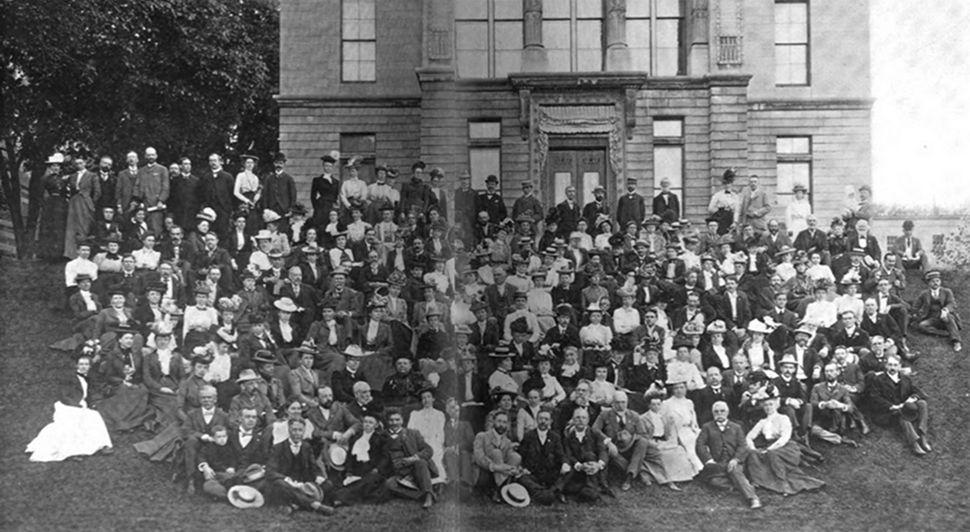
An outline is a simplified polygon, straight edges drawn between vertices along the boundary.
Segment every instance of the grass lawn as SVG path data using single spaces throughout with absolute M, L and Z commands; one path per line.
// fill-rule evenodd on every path
M 68 314 L 52 309 L 62 301 L 62 268 L 37 262 L 18 263 L 4 259 L 0 266 L 0 428 L 0 530 L 288 530 L 313 527 L 340 530 L 628 530 L 970 530 L 970 366 L 967 351 L 955 354 L 942 340 L 911 335 L 910 345 L 924 355 L 917 363 L 916 383 L 930 396 L 931 436 L 934 452 L 920 459 L 911 454 L 895 430 L 875 429 L 856 450 L 815 444 L 827 458 L 819 470 L 810 473 L 825 480 L 828 486 L 817 492 L 786 498 L 760 492 L 765 509 L 752 513 L 738 495 L 713 493 L 698 484 L 685 485 L 682 494 L 642 485 L 599 506 L 563 505 L 517 509 L 481 501 L 460 506 L 445 502 L 426 513 L 416 503 L 397 501 L 381 506 L 363 506 L 341 509 L 330 519 L 300 512 L 288 518 L 272 508 L 243 511 L 198 496 L 190 497 L 170 481 L 170 467 L 142 460 L 130 445 L 149 436 L 142 432 L 115 437 L 115 455 L 92 457 L 79 462 L 31 463 L 23 451 L 28 443 L 52 418 L 56 378 L 72 370 L 69 356 L 50 351 L 45 346 L 70 334 Z M 970 275 L 944 276 L 945 285 L 954 289 L 965 321 L 970 319 Z M 923 285 L 911 277 L 910 300 Z

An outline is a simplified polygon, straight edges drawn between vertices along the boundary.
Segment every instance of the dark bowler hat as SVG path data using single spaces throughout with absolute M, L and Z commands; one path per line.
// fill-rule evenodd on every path
M 328 154 L 321 157 L 321 160 L 326 163 L 331 163 L 333 164 L 337 162 L 335 158 L 331 155 Z
M 287 160 L 286 155 L 282 152 L 278 152 L 274 154 L 273 161 L 276 162 L 284 162 L 284 164 Z

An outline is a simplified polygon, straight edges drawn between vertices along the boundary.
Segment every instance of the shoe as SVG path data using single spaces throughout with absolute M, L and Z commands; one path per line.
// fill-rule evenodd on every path
M 564 494 L 563 493 L 559 493 L 557 499 L 560 503 L 565 504 L 567 503 L 567 500 Z
M 953 346 L 953 348 L 955 352 L 959 352 L 962 350 L 962 346 L 960 342 L 955 342 Z
M 344 506 L 348 506 L 348 504 L 343 501 L 339 500 L 334 500 L 333 505 L 334 509 L 339 508 Z
M 98 451 L 98 454 L 105 455 L 113 455 L 115 452 L 114 448 L 110 447 L 104 447 Z
M 918 442 L 914 442 L 912 446 L 912 452 L 918 456 L 923 456 L 927 454 L 925 450 L 922 448 Z
M 426 494 L 422 506 L 423 509 L 427 510 L 431 508 L 433 504 L 433 498 L 431 494 L 429 493 L 430 494 Z
M 195 495 L 196 491 L 196 489 L 194 484 L 195 483 L 190 481 L 187 486 L 186 491 L 187 494 L 191 496 L 191 495 Z
M 861 431 L 862 435 L 867 435 L 871 433 L 871 429 L 867 423 L 863 420 L 862 419 L 860 423 L 861 425 Z
M 311 503 L 311 508 L 315 511 L 324 515 L 329 516 L 334 515 L 334 507 L 328 506 L 317 502 Z
M 932 452 L 932 449 L 928 442 L 928 441 L 925 436 L 924 436 L 919 439 L 917 443 L 927 452 Z
M 754 510 L 755 509 L 760 509 L 762 508 L 762 504 L 760 500 L 756 497 L 750 500 L 750 509 Z
M 856 442 L 852 440 L 846 438 L 842 438 L 842 444 L 847 445 L 853 448 L 858 448 L 860 445 Z
M 668 485 L 671 490 L 677 492 L 681 492 L 682 490 L 681 488 L 676 485 L 676 483 L 672 482 L 671 481 Z
M 296 506 L 292 505 L 285 505 L 281 507 L 281 513 L 285 516 L 290 516 L 295 512 L 296 508 Z
M 626 479 L 621 486 L 621 491 L 629 491 L 632 487 L 631 483 L 629 479 Z

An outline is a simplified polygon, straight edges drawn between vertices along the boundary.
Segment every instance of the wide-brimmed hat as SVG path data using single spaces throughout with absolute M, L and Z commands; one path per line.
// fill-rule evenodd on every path
M 506 346 L 500 346 L 493 347 L 493 350 L 489 354 L 490 357 L 495 358 L 511 358 L 516 355 Z
M 200 220 L 204 220 L 211 223 L 216 221 L 217 217 L 216 213 L 211 207 L 205 207 L 197 214 L 196 218 Z
M 705 330 L 703 323 L 691 320 L 684 324 L 681 330 L 684 335 L 689 336 L 700 336 L 704 334 Z
M 727 332 L 726 323 L 722 320 L 716 320 L 707 325 L 707 333 L 719 333 L 723 334 Z
M 683 335 L 676 335 L 673 341 L 672 349 L 676 350 L 682 347 L 693 348 L 694 346 L 687 336 Z
M 240 484 L 230 488 L 227 493 L 227 499 L 234 507 L 242 509 L 251 508 L 259 508 L 263 506 L 264 502 L 264 498 L 260 491 L 253 487 L 244 484 Z
M 347 457 L 347 450 L 342 446 L 334 444 L 329 447 L 328 453 L 330 465 L 336 470 L 343 471 L 344 469 Z
M 371 353 L 363 351 L 361 347 L 354 344 L 350 344 L 344 349 L 343 354 L 349 357 L 362 358 L 370 355 Z
M 280 310 L 293 313 L 299 311 L 299 307 L 288 297 L 284 297 L 274 302 L 274 307 Z
M 504 501 L 511 506 L 519 508 L 523 508 L 529 506 L 531 502 L 531 499 L 529 494 L 525 487 L 518 483 L 512 482 L 503 485 L 500 491 L 501 496 Z
M 909 401 L 903 403 L 900 413 L 902 419 L 910 422 L 914 422 L 918 420 L 919 416 L 919 409 L 917 403 Z
M 815 332 L 815 329 L 807 323 L 802 323 L 794 332 L 795 335 L 800 334 L 806 334 L 810 337 L 814 336 Z
M 784 355 L 778 362 L 779 367 L 786 364 L 791 364 L 797 367 L 798 363 L 797 359 L 794 354 L 789 353 Z
M 257 364 L 267 364 L 265 363 L 275 364 L 276 360 L 271 351 L 262 349 L 257 351 L 256 350 L 251 361 Z
M 780 257 L 786 254 L 791 253 L 795 253 L 796 249 L 788 245 L 784 245 L 775 253 L 775 257 Z
M 312 498 L 316 502 L 322 501 L 323 497 L 323 492 L 319 486 L 312 482 L 305 482 L 300 486 L 300 491 L 304 494 Z
M 746 328 L 747 332 L 754 332 L 766 334 L 770 332 L 767 326 L 760 320 L 756 319 L 751 321 L 750 321 Z
M 598 312 L 603 313 L 604 311 L 601 307 L 599 303 L 600 302 L 593 302 L 586 308 L 586 312 L 590 313 L 594 312 Z
M 56 152 L 48 158 L 45 162 L 45 164 L 64 164 L 65 158 L 63 154 L 58 152 Z
M 253 369 L 245 369 L 240 372 L 239 376 L 236 380 L 237 384 L 241 384 L 245 382 L 259 380 L 260 378 Z
M 472 330 L 468 325 L 464 324 L 460 324 L 455 326 L 454 331 L 455 335 L 459 334 L 472 335 Z
M 272 234 L 269 230 L 265 229 L 260 229 L 254 237 L 255 240 L 272 240 Z
M 273 210 L 269 209 L 265 209 L 262 215 L 263 221 L 266 223 L 277 222 L 281 220 L 281 216 Z

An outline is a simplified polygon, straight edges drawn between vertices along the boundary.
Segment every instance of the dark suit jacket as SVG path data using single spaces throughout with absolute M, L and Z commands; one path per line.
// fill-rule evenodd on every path
M 747 296 L 739 289 L 737 293 L 736 314 L 732 314 L 731 304 L 726 292 L 716 299 L 716 311 L 719 319 L 724 320 L 728 328 L 740 327 L 745 328 L 752 319 L 751 307 Z
M 899 414 L 889 410 L 891 406 L 902 403 L 908 398 L 915 395 L 922 399 L 927 398 L 908 376 L 899 375 L 899 382 L 895 384 L 886 372 L 875 374 L 871 380 L 868 390 L 869 402 L 873 419 L 877 424 L 887 425 L 894 421 Z
M 566 329 L 565 334 L 560 330 L 559 324 L 548 330 L 542 340 L 541 345 L 548 345 L 559 344 L 559 349 L 558 353 L 561 355 L 563 349 L 569 346 L 581 347 L 581 341 L 579 335 L 579 329 L 570 322 Z
M 788 232 L 780 231 L 773 237 L 767 232 L 763 234 L 761 239 L 762 245 L 766 247 L 766 254 L 770 257 L 774 257 L 777 252 L 784 246 L 792 246 L 792 243 L 787 233 Z
M 96 175 L 99 182 L 100 196 L 95 202 L 95 210 L 96 216 L 100 216 L 104 207 L 109 207 L 116 208 L 117 204 L 116 195 L 116 189 L 117 177 L 108 172 L 107 179 L 102 179 L 99 171 Z
M 628 223 L 632 221 L 638 224 L 642 223 L 645 217 L 645 201 L 643 197 L 636 193 L 625 192 L 617 201 L 617 209 L 616 216 L 618 225 L 621 230 L 625 228 Z
M 184 228 L 191 227 L 194 218 L 198 212 L 201 198 L 200 193 L 200 186 L 201 182 L 199 178 L 192 173 L 187 177 L 179 174 L 177 175 L 170 175 L 170 205 L 169 209 L 175 217 L 175 222 Z
M 382 432 L 375 431 L 371 436 L 369 441 L 370 449 L 368 452 L 370 460 L 366 462 L 359 461 L 356 455 L 348 451 L 345 469 L 347 474 L 362 477 L 375 470 L 379 472 L 387 471 L 390 466 L 390 458 L 386 451 L 387 435 Z M 355 434 L 348 443 L 349 449 L 353 449 L 354 444 L 362 437 L 362 434 Z
M 334 400 L 348 405 L 354 401 L 353 385 L 357 382 L 367 382 L 367 377 L 363 372 L 359 370 L 353 375 L 346 368 L 332 373 L 330 381 L 334 396 Z
M 554 429 L 563 433 L 571 421 L 575 410 L 578 406 L 574 400 L 568 399 L 559 404 L 557 408 L 558 411 L 554 417 Z M 593 403 L 588 403 L 587 409 L 591 420 L 590 425 L 598 418 L 601 410 L 599 406 Z M 559 382 L 562 382 L 561 377 Z
M 646 430 L 642 420 L 635 412 L 629 409 L 623 412 L 622 417 L 622 422 L 614 410 L 610 408 L 601 411 L 592 426 L 592 428 L 603 433 L 608 438 L 622 451 L 626 450 L 618 439 L 620 432 L 624 430 L 634 436 L 646 434 Z
M 680 217 L 680 210 L 679 197 L 674 193 L 672 192 L 668 194 L 666 201 L 662 194 L 659 194 L 652 199 L 652 213 L 658 216 L 663 216 L 666 211 L 672 211 L 678 220 Z
M 555 207 L 559 217 L 558 225 L 559 229 L 559 235 L 568 238 L 569 234 L 576 230 L 581 214 L 581 209 L 578 203 L 574 202 L 572 208 L 570 208 L 567 201 L 563 201 Z
M 212 428 L 217 425 L 228 427 L 230 426 L 228 414 L 220 408 L 216 407 L 215 412 L 210 422 L 206 423 L 202 414 L 201 408 L 194 408 L 190 410 L 182 424 L 181 430 L 182 438 L 194 437 L 197 438 L 204 434 L 209 434 Z
M 346 407 L 342 404 L 334 402 L 331 406 L 329 419 L 325 419 L 319 407 L 310 408 L 307 413 L 307 417 L 314 426 L 313 438 L 317 440 L 325 439 L 329 441 L 334 439 L 334 432 L 345 432 L 349 429 L 353 428 L 355 434 L 361 434 L 361 420 L 353 416 Z
M 268 446 L 272 443 L 272 430 L 262 431 L 254 429 L 252 438 L 250 439 L 249 444 L 243 447 L 240 438 L 240 431 L 239 427 L 229 428 L 227 445 L 232 448 L 237 460 L 237 470 L 247 467 L 252 464 L 265 464 L 267 457 Z
M 200 187 L 202 194 L 202 206 L 207 206 L 212 208 L 218 213 L 231 213 L 233 207 L 234 187 L 234 180 L 231 174 L 222 169 L 214 175 L 210 169 L 205 171 L 200 180 Z
M 71 372 L 70 376 L 64 377 L 60 383 L 58 390 L 58 400 L 63 404 L 69 406 L 79 407 L 82 400 L 85 400 L 90 408 L 92 385 L 91 380 L 88 378 L 88 394 L 85 394 L 77 373 Z
M 574 467 L 577 464 L 592 461 L 602 461 L 604 464 L 608 462 L 609 455 L 607 447 L 605 444 L 605 437 L 600 431 L 588 426 L 582 441 L 578 440 L 572 429 L 565 431 L 563 437 L 564 462 Z
M 846 329 L 842 329 L 833 335 L 832 340 L 833 346 L 844 346 L 857 353 L 863 348 L 868 348 L 870 345 L 870 336 L 863 328 L 857 325 L 851 336 L 848 333 Z
M 610 215 L 610 207 L 605 198 L 601 205 L 597 205 L 595 201 L 591 201 L 584 206 L 582 212 L 582 218 L 586 220 L 591 231 L 596 225 L 596 220 L 600 214 L 606 215 L 608 218 Z
M 292 176 L 284 171 L 278 177 L 274 171 L 266 175 L 263 181 L 263 193 L 261 197 L 264 208 L 272 210 L 281 216 L 285 216 L 289 213 L 296 201 L 296 189 L 294 180 Z
M 153 350 L 152 352 L 145 356 L 142 369 L 142 376 L 144 383 L 149 390 L 154 393 L 158 393 L 163 385 L 161 382 L 165 376 L 162 372 L 162 368 L 158 356 L 157 351 Z M 185 373 L 181 358 L 177 352 L 174 353 L 169 362 L 169 368 L 168 378 L 172 379 L 175 383 L 180 383 Z M 173 392 L 177 391 L 177 386 L 171 387 Z
M 452 425 L 452 420 L 448 419 L 445 424 L 444 433 L 444 447 L 447 448 L 456 446 L 460 452 L 469 454 L 473 453 L 473 449 L 475 434 L 469 422 L 459 420 L 455 426 Z
M 298 454 L 294 455 L 291 450 L 289 439 L 273 446 L 270 450 L 267 468 L 267 479 L 273 481 L 286 477 L 298 482 L 314 482 L 317 477 L 326 477 L 313 455 L 309 442 L 303 441 Z
M 125 168 L 117 173 L 116 178 L 116 197 L 117 205 L 121 207 L 119 214 L 123 216 L 129 212 L 129 205 L 134 194 L 135 184 L 137 173 L 131 173 L 129 169 Z
M 709 421 L 713 421 L 712 407 L 715 402 L 722 401 L 726 402 L 732 409 L 737 401 L 733 387 L 722 385 L 717 394 L 713 390 L 710 386 L 696 391 L 693 398 L 697 415 L 698 424 L 703 425 Z M 732 411 L 730 415 L 736 414 Z
M 401 441 L 404 453 L 402 457 L 412 456 L 416 455 L 427 462 L 432 478 L 438 476 L 437 468 L 432 460 L 433 450 L 429 444 L 424 439 L 420 432 L 416 430 L 407 428 L 402 428 L 398 437 Z M 388 477 L 396 475 L 392 466 L 390 471 L 384 472 Z M 397 457 L 389 456 L 392 460 Z M 390 440 L 390 433 L 388 432 L 388 437 Z
M 538 482 L 548 487 L 553 485 L 560 478 L 562 465 L 566 461 L 561 436 L 554 430 L 547 431 L 545 444 L 540 443 L 537 430 L 531 430 L 525 434 L 519 446 L 518 451 L 522 457 L 522 466 L 527 469 Z
M 161 203 L 167 203 L 170 190 L 168 168 L 156 163 L 150 166 L 145 166 L 139 169 L 136 179 L 134 192 L 134 196 L 139 198 L 145 203 L 146 207 L 151 207 Z
M 793 246 L 798 250 L 809 252 L 819 251 L 820 253 L 828 250 L 828 237 L 826 232 L 816 228 L 813 236 L 808 228 L 800 232 L 796 237 Z
M 916 322 L 931 318 L 938 318 L 942 309 L 945 308 L 957 318 L 958 325 L 960 324 L 959 317 L 956 313 L 954 293 L 949 288 L 941 287 L 939 290 L 939 297 L 933 300 L 930 290 L 925 290 L 920 293 L 913 305 L 912 314 L 912 320 Z
M 697 439 L 695 448 L 698 458 L 705 463 L 709 460 L 713 460 L 719 464 L 724 465 L 732 459 L 737 459 L 740 464 L 744 464 L 748 451 L 744 432 L 739 424 L 729 420 L 723 433 L 713 420 L 703 424 Z
M 91 292 L 90 295 L 96 306 L 96 311 L 91 311 L 87 310 L 87 307 L 80 292 L 76 292 L 69 298 L 69 304 L 75 323 L 82 321 L 90 317 L 98 314 L 103 308 L 96 293 Z
M 881 336 L 884 338 L 891 338 L 896 339 L 901 336 L 901 332 L 899 326 L 893 318 L 888 314 L 877 314 L 874 322 L 868 315 L 863 315 L 860 319 L 859 327 L 868 335 L 870 339 L 874 336 Z

